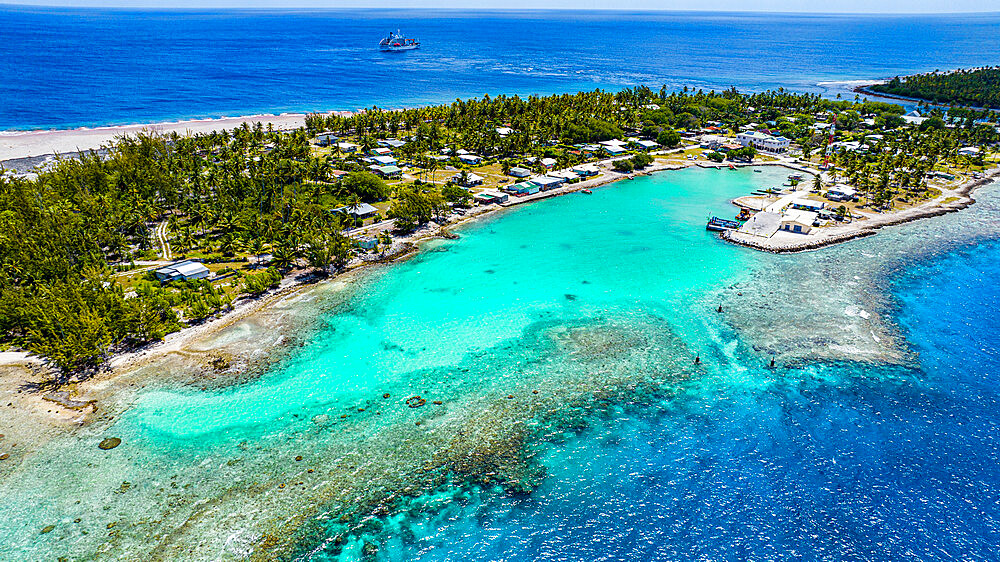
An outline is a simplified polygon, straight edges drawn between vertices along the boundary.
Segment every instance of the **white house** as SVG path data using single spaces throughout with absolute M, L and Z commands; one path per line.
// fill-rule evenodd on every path
M 498 127 L 495 129 L 498 135 L 502 137 L 505 137 L 513 133 L 513 129 L 508 127 Z
M 857 141 L 839 141 L 828 144 L 828 150 L 833 151 L 840 151 L 861 152 L 863 146 L 861 142 Z
M 851 186 L 844 184 L 837 184 L 828 190 L 827 195 L 826 193 L 827 198 L 833 201 L 853 201 L 857 196 L 857 191 Z
M 378 212 L 377 208 L 369 204 L 363 202 L 358 205 L 353 207 L 347 206 L 337 208 L 332 210 L 333 213 L 345 213 L 355 218 L 366 218 L 374 215 Z
M 713 150 L 717 150 L 724 144 L 728 142 L 727 138 L 714 135 L 702 135 L 700 142 L 700 148 Z
M 561 178 L 568 181 L 571 180 L 575 180 L 579 178 L 578 174 L 573 171 L 568 169 L 555 171 L 547 173 L 547 176 Z
M 958 150 L 958 155 L 963 156 L 978 156 L 981 150 L 977 147 L 963 147 Z
M 407 144 L 406 141 L 398 140 L 400 139 L 391 138 L 390 139 L 378 140 L 377 143 L 379 146 L 388 148 L 393 149 L 397 149 Z
M 649 140 L 638 140 L 633 142 L 639 149 L 647 151 L 654 150 L 659 147 L 659 144 L 653 141 Z
M 780 221 L 779 230 L 798 233 L 807 234 L 811 231 L 818 215 L 816 212 L 801 210 L 789 210 L 785 212 Z
M 582 164 L 584 165 L 579 165 L 572 168 L 573 172 L 580 176 L 587 177 L 598 175 L 599 171 L 593 164 Z
M 372 157 L 372 160 L 380 166 L 385 166 L 396 165 L 397 161 L 394 157 L 386 155 Z
M 750 146 L 763 152 L 780 153 L 787 151 L 790 144 L 790 140 L 782 136 L 773 136 L 757 131 L 737 133 L 736 141 L 744 147 Z
M 792 201 L 789 205 L 792 209 L 796 209 L 810 211 L 819 211 L 825 208 L 825 203 L 817 201 L 799 198 Z
M 916 110 L 914 110 L 900 117 L 907 123 L 915 125 L 919 125 L 928 118 L 922 117 L 920 113 Z
M 463 173 L 453 175 L 450 181 L 452 182 L 461 185 L 465 187 L 469 187 L 481 185 L 484 181 L 484 177 L 474 173 L 466 173 L 463 180 Z
M 557 160 L 553 158 L 541 158 L 540 163 L 546 168 L 551 168 L 557 164 Z
M 522 178 L 530 176 L 531 173 L 529 169 L 518 167 L 513 167 L 509 170 L 508 174 L 513 177 Z
M 472 154 L 462 154 L 457 157 L 463 163 L 471 165 L 477 165 L 481 163 L 482 159 L 480 156 Z
M 567 181 L 565 178 L 561 178 L 549 176 L 541 176 L 531 180 L 531 183 L 535 184 L 543 191 L 552 189 Z
M 352 153 L 357 151 L 359 147 L 355 144 L 347 142 L 341 142 L 336 144 L 340 151 L 346 153 Z

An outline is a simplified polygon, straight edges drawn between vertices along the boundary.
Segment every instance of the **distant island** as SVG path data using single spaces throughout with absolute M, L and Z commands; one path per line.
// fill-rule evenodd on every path
M 876 93 L 915 99 L 945 105 L 953 105 L 993 109 L 1000 109 L 1000 67 L 983 67 L 971 69 L 962 69 L 946 72 L 934 72 L 894 78 L 888 82 L 867 86 L 865 90 Z
M 100 152 L 84 153 L 29 172 L 0 174 L 0 345 L 39 356 L 51 369 L 53 386 L 81 379 L 106 365 L 114 354 L 140 349 L 174 331 L 217 317 L 274 289 L 406 253 L 420 237 L 446 234 L 445 227 L 510 205 L 593 187 L 653 171 L 694 166 L 736 169 L 741 166 L 778 165 L 790 168 L 789 183 L 738 199 L 740 229 L 724 233 L 730 241 L 770 251 L 799 251 L 873 233 L 872 229 L 969 204 L 968 192 L 995 171 L 998 128 L 995 112 L 932 110 L 923 115 L 906 114 L 900 105 L 862 100 L 844 101 L 778 90 L 759 93 L 683 91 L 637 87 L 614 93 L 599 91 L 531 98 L 503 97 L 463 100 L 446 105 L 391 111 L 374 108 L 354 114 L 310 114 L 303 127 L 282 131 L 260 125 L 191 136 L 148 134 L 120 138 Z M 987 104 L 997 101 L 961 89 L 963 98 Z M 954 75 L 993 77 L 996 69 Z

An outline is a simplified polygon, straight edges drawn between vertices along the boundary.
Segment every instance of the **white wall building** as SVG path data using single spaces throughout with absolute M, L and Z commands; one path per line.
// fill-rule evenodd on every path
M 744 147 L 750 146 L 760 151 L 775 153 L 781 153 L 787 151 L 790 144 L 790 140 L 782 136 L 773 136 L 757 131 L 737 133 L 736 141 Z
M 787 210 L 782 217 L 780 223 L 779 230 L 797 233 L 808 234 L 813 227 L 813 223 L 817 218 L 817 213 L 803 210 Z

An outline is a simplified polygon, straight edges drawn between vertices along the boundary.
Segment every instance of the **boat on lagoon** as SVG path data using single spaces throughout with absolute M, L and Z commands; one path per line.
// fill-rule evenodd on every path
M 711 217 L 706 225 L 706 230 L 717 232 L 721 232 L 723 231 L 737 229 L 741 226 L 739 222 L 723 219 L 716 216 Z

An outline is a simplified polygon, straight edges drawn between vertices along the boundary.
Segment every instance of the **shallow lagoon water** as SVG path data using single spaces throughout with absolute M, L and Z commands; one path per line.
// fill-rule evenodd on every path
M 760 174 L 696 169 L 655 175 L 513 209 L 460 230 L 460 241 L 433 241 L 414 260 L 354 277 L 347 290 L 297 304 L 313 317 L 276 364 L 248 382 L 212 391 L 165 382 L 142 391 L 115 416 L 71 438 L 54 440 L 0 485 L 0 507 L 13 516 L 0 523 L 0 558 L 82 556 L 98 551 L 111 558 L 239 559 L 258 544 L 273 545 L 286 555 L 320 560 L 368 555 L 389 559 L 603 559 L 774 558 L 797 552 L 808 558 L 991 557 L 996 515 L 991 373 L 995 373 L 995 348 L 987 336 L 997 322 L 977 311 L 997 303 L 981 268 L 994 268 L 997 197 L 990 188 L 970 210 L 886 231 L 872 238 L 800 256 L 772 256 L 725 244 L 703 230 L 707 215 L 729 212 L 728 199 L 784 179 L 777 167 Z M 248 351 L 269 352 L 275 334 L 241 324 L 228 333 Z M 109 453 L 95 448 L 102 435 L 120 435 L 125 444 Z M 927 295 L 973 295 L 949 308 Z M 967 333 L 982 334 L 971 353 L 961 345 Z M 414 394 L 429 401 L 418 409 L 403 402 Z M 927 240 L 937 240 L 942 255 L 929 255 Z M 956 356 L 979 368 L 956 369 Z M 779 368 L 765 368 L 772 353 Z
M 365 285 L 315 332 L 308 346 L 260 383 L 215 395 L 154 393 L 142 397 L 131 419 L 148 430 L 174 436 L 196 436 L 263 423 L 299 407 L 326 406 L 333 400 L 348 402 L 388 390 L 411 372 L 454 365 L 470 353 L 481 352 L 517 337 L 532 323 L 613 315 L 616 311 L 640 308 L 660 309 L 666 323 L 687 331 L 711 310 L 697 300 L 702 289 L 741 273 L 741 264 L 751 253 L 728 246 L 706 233 L 702 223 L 709 212 L 729 210 L 728 197 L 743 192 L 759 179 L 743 172 L 726 176 L 710 170 L 690 170 L 674 180 L 662 175 L 620 186 L 515 209 L 463 232 L 459 242 L 435 241 L 412 261 L 361 281 Z M 770 170 L 762 181 L 779 182 L 783 173 Z M 243 403 L 254 404 L 252 409 L 232 408 Z M 668 314 L 679 309 L 691 314 Z

